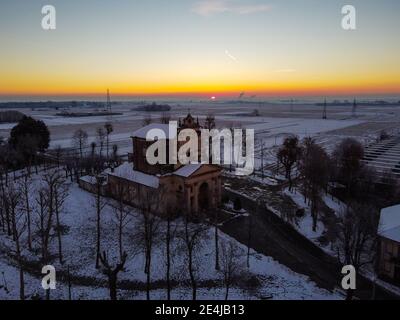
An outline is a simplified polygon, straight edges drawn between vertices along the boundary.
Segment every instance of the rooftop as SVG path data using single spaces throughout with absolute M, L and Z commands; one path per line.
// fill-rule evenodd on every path
M 132 164 L 131 164 L 127 162 L 120 166 L 116 168 L 115 168 L 113 172 L 109 171 L 107 172 L 109 175 L 118 177 L 149 187 L 157 189 L 159 186 L 159 178 L 156 176 L 147 174 L 134 170 Z
M 382 209 L 381 212 L 379 229 L 378 234 L 383 237 L 400 243 L 400 204 L 398 205 Z
M 92 185 L 96 185 L 97 184 L 97 180 L 95 176 L 87 175 L 85 176 L 80 177 L 80 180 L 90 184 Z M 106 176 L 103 176 L 104 180 L 102 181 L 102 185 L 106 185 L 107 183 Z
M 189 177 L 199 169 L 201 168 L 202 164 L 190 164 L 183 166 L 174 172 L 173 174 L 178 176 L 185 177 Z
M 161 130 L 165 135 L 166 139 L 174 139 L 176 136 L 176 131 L 170 132 L 169 128 L 170 130 L 169 124 L 162 124 L 154 123 L 146 126 L 135 131 L 132 135 L 132 137 L 135 137 L 145 139 L 147 138 L 147 135 L 150 130 Z

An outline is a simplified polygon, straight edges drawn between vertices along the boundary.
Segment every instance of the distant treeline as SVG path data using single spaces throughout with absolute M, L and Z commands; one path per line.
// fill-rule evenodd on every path
M 171 110 L 171 106 L 170 106 L 166 104 L 156 104 L 155 102 L 150 105 L 145 105 L 137 107 L 131 110 L 135 111 L 154 112 L 166 112 Z
M 9 109 L 23 108 L 36 109 L 60 109 L 69 108 L 82 107 L 86 107 L 105 108 L 105 102 L 91 101 L 58 101 L 60 102 L 54 101 L 47 101 L 45 102 L 10 102 L 0 103 L 0 109 L 4 108 Z
M 0 111 L 0 123 L 15 123 L 20 121 L 24 115 L 24 114 L 18 111 L 14 111 L 12 110 L 10 111 Z
M 108 116 L 123 115 L 123 113 L 111 112 L 89 112 L 85 113 L 81 112 L 63 112 L 55 114 L 58 116 L 67 117 L 87 117 L 104 116 Z

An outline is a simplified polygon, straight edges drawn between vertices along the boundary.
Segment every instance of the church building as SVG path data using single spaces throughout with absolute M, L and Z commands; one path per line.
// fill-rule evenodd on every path
M 169 124 L 150 124 L 136 131 L 132 135 L 133 152 L 131 156 L 132 162 L 127 162 L 116 168 L 107 171 L 108 191 L 111 196 L 118 199 L 121 195 L 121 190 L 124 190 L 124 201 L 134 206 L 140 207 L 151 202 L 152 209 L 155 213 L 164 214 L 168 211 L 172 211 L 178 214 L 188 214 L 195 215 L 199 213 L 218 208 L 221 203 L 221 166 L 209 164 L 160 164 L 152 165 L 147 162 L 146 155 L 147 148 L 155 142 L 146 140 L 147 133 L 152 129 L 162 130 L 165 134 L 167 147 L 170 139 L 176 138 L 169 135 Z M 189 128 L 197 131 L 200 146 L 200 128 L 199 119 L 195 120 L 189 113 L 185 119 L 179 120 L 178 131 Z

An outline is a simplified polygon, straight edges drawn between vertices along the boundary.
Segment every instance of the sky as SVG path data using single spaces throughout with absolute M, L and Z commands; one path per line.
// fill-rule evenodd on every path
M 202 0 L 122 0 L 115 1 L 97 0 L 0 0 L 0 97 L 21 96 L 104 96 L 108 87 L 114 96 L 238 96 L 242 91 L 247 95 L 267 96 L 378 95 L 400 95 L 400 1 L 396 0 Z M 342 28 L 342 6 L 350 4 L 356 8 L 357 29 L 349 31 Z M 43 30 L 41 26 L 43 5 L 52 4 L 56 9 L 56 30 Z

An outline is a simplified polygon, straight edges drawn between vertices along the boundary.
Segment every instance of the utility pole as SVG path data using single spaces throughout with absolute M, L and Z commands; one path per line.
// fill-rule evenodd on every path
M 107 102 L 106 107 L 107 111 L 111 113 L 112 109 L 111 101 L 110 96 L 109 89 L 107 89 Z
M 357 104 L 356 99 L 354 99 L 352 111 L 352 117 L 355 118 L 357 117 L 356 110 L 357 112 Z
M 322 117 L 325 121 L 327 118 L 327 103 L 326 98 L 324 102 L 323 113 L 323 117 Z
M 264 180 L 264 141 L 262 141 L 261 150 L 261 168 L 262 180 Z

